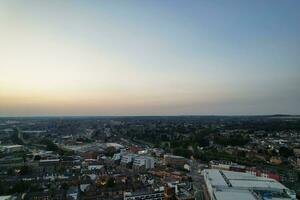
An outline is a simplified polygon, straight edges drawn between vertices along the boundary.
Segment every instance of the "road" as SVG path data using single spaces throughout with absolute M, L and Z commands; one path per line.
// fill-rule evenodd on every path
M 206 200 L 203 189 L 204 182 L 203 178 L 198 172 L 200 168 L 198 163 L 196 161 L 192 160 L 191 160 L 190 164 L 191 166 L 191 170 L 189 174 L 187 175 L 191 176 L 191 177 L 193 181 L 193 187 L 195 191 L 195 199 L 198 200 Z

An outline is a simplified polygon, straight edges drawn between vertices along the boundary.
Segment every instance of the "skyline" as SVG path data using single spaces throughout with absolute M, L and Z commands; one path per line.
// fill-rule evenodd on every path
M 0 116 L 96 115 L 94 116 L 131 115 L 238 115 L 283 114 L 300 114 L 300 22 L 300 1 L 187 1 L 100 1 L 8 1 L 0 1 L 0 26 L 4 28 L 0 32 Z

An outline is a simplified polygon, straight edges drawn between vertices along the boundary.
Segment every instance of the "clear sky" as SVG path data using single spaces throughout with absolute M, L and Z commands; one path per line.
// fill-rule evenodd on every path
M 253 114 L 274 114 L 279 113 L 300 114 L 300 0 L 194 0 L 152 0 L 78 1 L 42 0 L 31 1 L 0 0 L 0 116 L 29 115 L 141 115 L 222 114 L 226 115 Z

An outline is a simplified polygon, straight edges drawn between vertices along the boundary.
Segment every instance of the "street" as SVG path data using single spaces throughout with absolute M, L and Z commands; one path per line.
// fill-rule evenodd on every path
M 207 200 L 209 199 L 205 198 L 203 187 L 205 185 L 203 177 L 198 173 L 198 172 L 200 168 L 198 164 L 195 160 L 191 160 L 190 164 L 191 166 L 191 170 L 189 174 L 187 175 L 191 176 L 191 177 L 193 181 L 193 187 L 195 191 L 195 199 L 198 200 Z

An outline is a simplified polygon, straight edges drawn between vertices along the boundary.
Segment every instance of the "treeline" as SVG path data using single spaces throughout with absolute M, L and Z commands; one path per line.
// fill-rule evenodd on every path
M 46 150 L 48 151 L 52 151 L 57 153 L 62 156 L 65 155 L 72 155 L 73 153 L 74 152 L 61 148 L 54 143 L 54 142 L 49 139 L 41 139 L 43 140 L 39 141 L 39 143 L 44 145 L 46 146 Z
M 251 131 L 256 131 L 263 130 L 268 132 L 269 131 L 280 131 L 291 130 L 300 131 L 300 119 L 296 118 L 291 120 L 286 120 L 283 118 L 274 118 L 260 117 L 256 117 L 258 118 L 253 118 L 242 121 L 243 120 L 233 121 L 230 123 L 225 123 L 225 128 L 228 129 L 247 129 Z
M 229 136 L 222 136 L 220 135 L 214 136 L 214 142 L 217 144 L 224 146 L 243 146 L 247 144 L 250 140 L 249 136 L 244 135 L 240 134 L 233 134 Z

